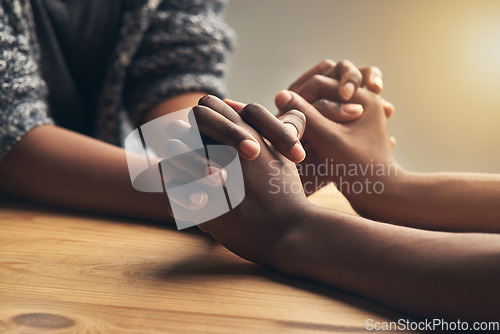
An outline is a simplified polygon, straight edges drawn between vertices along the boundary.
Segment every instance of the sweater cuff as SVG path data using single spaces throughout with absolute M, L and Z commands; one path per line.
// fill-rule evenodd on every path
M 18 104 L 11 111 L 0 114 L 0 160 L 2 160 L 8 153 L 28 132 L 41 125 L 49 124 L 53 124 L 53 120 L 47 115 L 47 105 L 42 101 L 38 101 L 34 102 L 29 102 Z
M 198 91 L 217 96 L 221 98 L 225 96 L 225 83 L 223 77 L 213 74 L 181 73 L 183 74 L 173 75 L 148 82 L 148 86 L 143 86 L 140 92 L 140 96 L 129 96 L 130 117 L 133 123 L 137 124 L 144 114 L 157 104 L 171 97 L 189 92 Z

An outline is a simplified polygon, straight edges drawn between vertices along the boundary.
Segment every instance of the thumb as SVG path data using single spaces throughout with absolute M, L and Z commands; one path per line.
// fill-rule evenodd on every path
M 308 124 L 315 124 L 319 122 L 324 120 L 324 118 L 317 109 L 298 94 L 292 91 L 286 90 L 282 90 L 276 95 L 275 99 L 275 103 L 279 111 L 279 116 L 284 114 L 293 109 L 295 109 L 301 112 L 305 115 Z
M 336 128 L 343 126 L 342 125 L 330 120 L 325 117 L 311 104 L 298 94 L 294 92 L 286 90 L 283 90 L 278 93 L 275 98 L 275 103 L 279 111 L 279 115 L 282 115 L 286 113 L 290 110 L 296 109 L 304 114 L 306 118 L 306 127 L 304 135 L 304 138 L 309 140 L 314 146 L 314 142 L 320 143 L 322 140 L 326 139 L 330 140 Z M 312 137 L 311 134 L 315 134 Z

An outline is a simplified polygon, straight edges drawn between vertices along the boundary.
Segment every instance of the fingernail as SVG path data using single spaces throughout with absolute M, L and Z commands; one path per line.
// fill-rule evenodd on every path
M 296 142 L 292 148 L 291 148 L 290 152 L 294 162 L 300 162 L 304 160 L 306 156 L 306 153 L 300 142 Z
M 383 79 L 379 76 L 375 76 L 373 80 L 374 84 L 380 88 L 381 90 L 383 87 Z
M 203 192 L 194 192 L 189 195 L 189 198 L 190 202 L 198 207 L 203 207 L 206 203 L 208 199 L 207 194 Z
M 351 82 L 347 82 L 342 88 L 342 94 L 346 100 L 348 100 L 353 96 L 355 89 L 355 85 Z
M 296 133 L 297 137 L 299 136 L 300 131 L 298 127 L 295 123 L 290 120 L 288 120 L 282 119 L 283 122 L 285 126 L 289 126 L 288 127 L 293 130 L 292 131 Z
M 292 98 L 292 96 L 290 92 L 286 90 L 281 90 L 277 95 L 275 101 L 277 108 L 281 109 L 282 108 L 286 107 L 286 106 Z
M 341 107 L 342 110 L 348 113 L 356 114 L 361 113 L 364 111 L 363 106 L 359 104 L 354 104 L 350 103 L 348 104 L 342 104 Z
M 214 166 L 209 166 L 206 170 L 206 176 L 210 181 L 214 185 L 218 186 L 222 185 L 226 181 L 227 175 L 225 169 L 216 167 Z
M 259 155 L 260 151 L 260 145 L 256 142 L 252 140 L 248 139 L 246 139 L 241 142 L 239 146 L 240 150 L 245 156 L 246 157 L 250 159 L 254 159 Z

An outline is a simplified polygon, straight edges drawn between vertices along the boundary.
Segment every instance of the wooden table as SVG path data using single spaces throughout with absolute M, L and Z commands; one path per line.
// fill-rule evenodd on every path
M 274 271 L 240 259 L 195 229 L 179 231 L 171 227 L 40 207 L 3 199 L 0 203 L 0 333 L 303 333 L 316 332 L 355 333 L 365 332 L 366 320 L 391 321 L 407 317 L 369 301 L 314 282 L 284 276 Z M 336 196 L 329 198 L 324 193 L 314 198 L 319 204 L 333 203 L 347 211 L 351 210 Z

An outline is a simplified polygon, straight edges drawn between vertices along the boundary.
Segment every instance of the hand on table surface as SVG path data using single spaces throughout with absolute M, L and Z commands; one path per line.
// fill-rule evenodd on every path
M 252 161 L 241 159 L 241 165 L 245 188 L 245 197 L 241 203 L 228 212 L 199 226 L 203 230 L 211 234 L 216 240 L 241 257 L 259 263 L 272 265 L 272 255 L 280 240 L 287 230 L 300 220 L 301 215 L 310 204 L 302 189 L 301 182 L 294 163 L 266 144 L 258 132 L 244 121 L 244 117 L 259 121 L 262 114 L 272 118 L 278 125 L 288 128 L 284 133 L 290 135 L 294 130 L 297 137 L 297 131 L 294 126 L 283 124 L 262 106 L 254 104 L 247 105 L 238 113 L 226 103 L 213 96 L 205 96 L 200 101 L 198 106 L 194 107 L 190 116 L 195 118 L 199 130 L 204 136 L 205 145 L 215 139 L 227 140 L 224 144 L 230 146 L 236 143 L 228 141 L 226 136 L 220 137 L 214 132 L 214 122 L 220 123 L 221 117 L 233 123 L 256 138 L 260 146 L 260 154 Z M 193 152 L 183 156 L 170 167 L 178 169 L 179 175 L 189 169 L 189 177 L 200 177 L 208 162 Z M 167 144 L 179 147 L 179 151 L 183 151 L 183 135 L 189 131 L 189 125 L 185 124 L 184 129 L 179 130 L 177 138 L 171 138 Z M 203 190 L 207 195 L 205 199 L 208 207 L 212 199 L 208 185 Z M 259 124 L 272 135 L 274 127 L 265 122 Z M 301 114 L 295 112 L 293 117 L 301 118 Z M 223 178 L 232 176 L 225 174 Z M 278 140 L 283 138 L 278 134 Z

